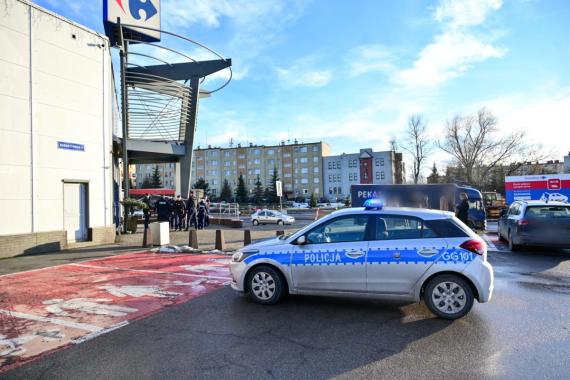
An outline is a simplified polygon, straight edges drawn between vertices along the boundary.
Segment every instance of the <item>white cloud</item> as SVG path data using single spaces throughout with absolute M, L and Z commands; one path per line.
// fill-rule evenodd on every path
M 393 71 L 397 68 L 394 64 L 395 56 L 391 50 L 381 45 L 361 45 L 351 50 L 346 58 L 348 62 L 351 76 L 357 76 L 372 72 L 388 73 Z
M 505 49 L 494 46 L 490 43 L 485 41 L 473 31 L 474 27 L 483 24 L 491 12 L 499 10 L 502 5 L 501 0 L 441 0 L 439 4 L 434 11 L 434 19 L 441 24 L 442 32 L 435 37 L 434 41 L 426 46 L 421 52 L 411 68 L 399 72 L 395 77 L 396 82 L 404 86 L 416 86 L 431 87 L 438 86 L 453 78 L 458 76 L 470 68 L 472 64 L 492 58 L 502 57 L 506 53 Z
M 313 69 L 315 60 L 314 58 L 304 58 L 297 61 L 289 67 L 287 68 L 280 67 L 276 68 L 276 72 L 280 81 L 281 81 L 284 87 L 321 87 L 327 85 L 332 78 L 332 71 L 328 69 L 318 70 Z
M 455 27 L 470 26 L 482 24 L 486 19 L 490 12 L 498 10 L 502 5 L 502 0 L 442 0 L 439 5 L 435 8 L 434 15 L 435 20 L 439 22 L 447 22 L 450 26 Z

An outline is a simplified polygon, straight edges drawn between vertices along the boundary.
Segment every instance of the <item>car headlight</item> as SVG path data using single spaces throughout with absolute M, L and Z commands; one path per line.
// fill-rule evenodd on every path
M 239 250 L 232 255 L 232 261 L 235 262 L 240 262 L 242 261 L 249 256 L 259 253 L 259 250 L 253 249 L 249 249 L 251 250 Z

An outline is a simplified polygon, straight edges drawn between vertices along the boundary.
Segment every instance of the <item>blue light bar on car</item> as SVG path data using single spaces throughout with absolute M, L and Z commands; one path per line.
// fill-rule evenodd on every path
M 364 208 L 367 210 L 382 210 L 383 206 L 383 202 L 381 199 L 371 198 L 373 199 L 369 199 L 364 202 Z

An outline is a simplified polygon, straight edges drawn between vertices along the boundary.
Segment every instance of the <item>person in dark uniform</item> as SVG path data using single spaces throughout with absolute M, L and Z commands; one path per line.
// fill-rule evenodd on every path
M 185 209 L 185 204 L 180 195 L 178 195 L 177 198 L 174 203 L 174 210 L 175 222 L 174 229 L 180 231 L 182 230 L 184 217 Z
M 207 214 L 207 209 L 205 201 L 203 199 L 199 202 L 198 209 L 198 229 L 200 230 L 204 228 L 205 226 Z
M 174 229 L 175 227 L 175 215 L 174 204 L 175 202 L 174 197 L 167 197 L 167 200 L 169 208 L 169 223 L 170 229 Z
M 157 200 L 156 206 L 157 218 L 159 222 L 164 222 L 169 221 L 170 213 L 170 206 L 168 200 L 162 195 L 158 201 Z
M 187 218 L 186 227 L 186 231 L 193 226 L 197 229 L 198 227 L 195 198 L 194 199 L 194 194 L 191 190 L 189 197 L 186 203 Z
M 142 201 L 146 206 L 147 207 L 143 210 L 144 220 L 144 228 L 147 229 L 149 225 L 150 215 L 151 211 L 150 198 L 150 194 L 147 193 L 143 199 Z
M 456 207 L 456 217 L 461 220 L 461 221 L 467 225 L 468 223 L 468 214 L 469 206 L 467 193 L 464 192 L 460 193 L 460 201 L 458 205 Z

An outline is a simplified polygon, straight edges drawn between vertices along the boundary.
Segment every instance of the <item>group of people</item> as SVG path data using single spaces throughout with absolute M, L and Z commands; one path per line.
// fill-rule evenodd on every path
M 180 194 L 175 197 L 169 197 L 162 195 L 156 202 L 154 207 L 157 217 L 157 221 L 162 222 L 169 222 L 170 229 L 176 231 L 188 230 L 190 228 L 203 229 L 209 225 L 209 217 L 210 201 L 207 196 L 198 201 L 191 190 L 188 199 L 182 198 Z M 148 225 L 152 208 L 150 200 L 150 194 L 147 194 L 142 201 L 148 206 L 144 213 L 145 221 L 145 229 Z

